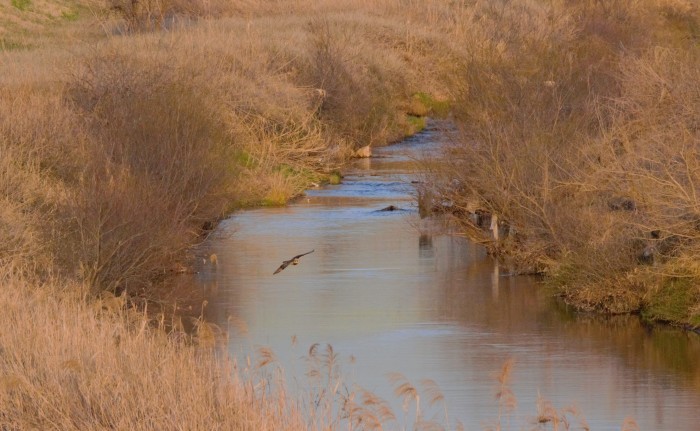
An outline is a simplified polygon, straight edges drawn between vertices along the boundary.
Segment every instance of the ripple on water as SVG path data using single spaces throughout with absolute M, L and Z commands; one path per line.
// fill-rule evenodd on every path
M 364 180 L 347 180 L 341 185 L 309 190 L 305 194 L 310 197 L 349 197 L 373 199 L 393 199 L 412 200 L 415 193 L 415 190 L 410 183 L 399 181 L 377 181 Z

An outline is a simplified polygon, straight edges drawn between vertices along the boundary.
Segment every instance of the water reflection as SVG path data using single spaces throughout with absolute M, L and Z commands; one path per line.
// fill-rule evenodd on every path
M 220 226 L 220 238 L 210 241 L 203 253 L 217 253 L 218 266 L 204 265 L 196 277 L 209 296 L 208 319 L 232 330 L 231 352 L 239 353 L 259 344 L 274 349 L 289 375 L 303 376 L 303 366 L 298 359 L 312 343 L 329 343 L 344 357 L 356 356 L 357 364 L 345 364 L 349 379 L 387 399 L 395 399 L 385 374 L 396 370 L 415 382 L 425 378 L 434 379 L 445 393 L 451 416 L 475 430 L 496 416 L 493 374 L 507 358 L 515 358 L 514 388 L 519 400 L 518 417 L 534 415 L 538 393 L 562 407 L 573 403 L 583 411 L 592 430 L 619 429 L 625 416 L 634 417 L 643 430 L 697 430 L 700 401 L 700 342 L 696 335 L 665 328 L 646 329 L 633 315 L 613 318 L 578 314 L 553 300 L 531 277 L 513 277 L 487 257 L 482 249 L 459 238 L 436 233 L 439 229 L 418 218 L 410 185 L 413 157 L 435 138 L 429 134 L 403 144 L 378 151 L 381 158 L 364 160 L 346 176 L 345 184 L 311 191 L 306 198 L 289 207 L 260 209 L 238 213 Z M 317 252 L 304 257 L 301 264 L 271 275 L 283 259 L 313 249 Z M 408 211 L 376 211 L 392 204 Z M 245 336 L 235 336 L 241 321 L 246 323 Z M 298 347 L 290 345 L 294 336 Z
M 420 234 L 419 237 L 419 246 L 418 246 L 420 258 L 425 259 L 430 259 L 434 257 L 434 252 L 433 247 L 432 236 L 427 234 Z

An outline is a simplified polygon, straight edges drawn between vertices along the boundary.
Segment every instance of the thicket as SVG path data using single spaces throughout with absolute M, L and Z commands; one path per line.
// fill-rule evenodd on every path
M 684 2 L 496 2 L 481 6 L 470 21 L 471 35 L 463 66 L 461 94 L 455 104 L 455 114 L 462 133 L 440 169 L 438 190 L 426 190 L 422 193 L 444 198 L 436 206 L 457 215 L 466 235 L 486 246 L 520 272 L 546 273 L 567 299 L 583 308 L 616 313 L 660 308 L 658 302 L 676 298 L 677 280 L 682 280 L 684 300 L 672 313 L 656 313 L 653 318 L 700 326 L 700 273 L 698 269 L 698 160 L 700 115 L 697 6 Z
M 231 12 L 233 7 L 233 3 L 219 0 L 107 0 L 107 5 L 110 11 L 114 12 L 121 19 L 124 31 L 133 32 L 169 29 L 184 21 L 206 18 L 218 17 Z

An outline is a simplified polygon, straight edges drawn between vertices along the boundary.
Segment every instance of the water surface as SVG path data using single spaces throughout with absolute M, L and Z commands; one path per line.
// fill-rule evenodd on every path
M 508 358 L 514 359 L 513 387 L 518 403 L 513 429 L 531 429 L 527 421 L 535 416 L 538 394 L 560 407 L 578 406 L 592 430 L 619 430 L 626 417 L 634 418 L 642 430 L 700 430 L 700 341 L 695 334 L 664 328 L 647 329 L 634 317 L 607 318 L 575 313 L 555 301 L 529 277 L 507 277 L 480 247 L 454 236 L 442 235 L 428 220 L 420 220 L 414 202 L 412 181 L 417 181 L 415 159 L 440 147 L 438 130 L 430 130 L 391 147 L 375 150 L 376 158 L 359 160 L 347 169 L 343 184 L 309 190 L 306 196 L 288 207 L 256 209 L 237 213 L 222 223 L 203 253 L 217 253 L 218 266 L 204 265 L 195 279 L 209 294 L 208 319 L 232 330 L 230 348 L 234 355 L 246 354 L 259 345 L 272 348 L 290 379 L 303 379 L 304 365 L 299 359 L 313 343 L 330 343 L 342 358 L 357 358 L 342 365 L 347 379 L 389 400 L 401 409 L 386 375 L 398 371 L 417 385 L 424 378 L 435 380 L 446 396 L 451 423 L 458 419 L 470 430 L 478 430 L 497 417 L 494 374 Z M 271 274 L 284 259 L 314 249 L 313 253 L 276 275 Z M 231 316 L 247 325 L 245 335 L 230 328 Z M 377 211 L 389 205 L 400 207 L 401 211 Z

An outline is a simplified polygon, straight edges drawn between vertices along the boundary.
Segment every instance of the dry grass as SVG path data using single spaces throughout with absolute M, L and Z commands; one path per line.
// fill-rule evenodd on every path
M 405 109 L 415 91 L 432 92 L 439 87 L 429 74 L 413 73 L 408 61 L 430 63 L 428 54 L 419 59 L 406 56 L 416 39 L 407 23 L 362 12 L 359 7 L 324 5 L 334 11 L 325 17 L 312 3 L 277 2 L 273 5 L 233 2 L 229 19 L 203 19 L 226 12 L 195 10 L 183 2 L 129 2 L 138 8 L 124 11 L 122 23 L 104 10 L 94 14 L 105 36 L 96 41 L 94 21 L 76 20 L 86 33 L 67 41 L 52 40 L 54 20 L 42 20 L 37 36 L 2 46 L 0 85 L 0 260 L 3 282 L 1 323 L 14 329 L 0 339 L 0 429 L 332 429 L 349 421 L 362 430 L 372 414 L 377 425 L 392 414 L 371 394 L 363 394 L 363 412 L 345 410 L 352 400 L 342 384 L 332 349 L 310 352 L 316 384 L 307 398 L 289 397 L 271 351 L 261 351 L 257 365 L 239 365 L 212 350 L 222 331 L 199 318 L 185 325 L 175 318 L 137 312 L 133 304 L 153 310 L 154 287 L 185 258 L 186 251 L 216 219 L 237 206 L 264 203 L 281 204 L 334 169 L 360 144 L 383 144 L 405 134 Z M 39 3 L 25 2 L 27 10 L 15 12 L 24 20 L 32 20 Z M 22 50 L 43 43 L 48 49 Z M 191 335 L 181 329 L 192 326 Z
M 288 394 L 284 375 L 270 349 L 261 348 L 254 361 L 250 359 L 237 363 L 222 352 L 218 352 L 213 341 L 218 329 L 198 320 L 193 334 L 181 332 L 179 323 L 160 315 L 150 317 L 127 306 L 124 296 L 106 295 L 95 301 L 84 301 L 88 290 L 81 286 L 58 286 L 52 281 L 36 286 L 2 272 L 4 289 L 0 293 L 0 305 L 3 309 L 0 323 L 13 330 L 3 332 L 0 338 L 3 353 L 0 357 L 0 426 L 4 429 L 113 429 L 136 430 L 159 429 L 323 430 L 344 428 L 351 429 L 377 429 L 395 417 L 386 403 L 366 391 L 350 392 L 339 370 L 339 358 L 331 347 L 312 346 L 308 355 L 308 393 Z M 358 407 L 353 404 L 356 397 L 363 400 Z
M 3 103 L 1 157 L 7 167 L 6 174 L 17 185 L 3 195 L 16 210 L 14 220 L 8 212 L 7 224 L 23 226 L 37 234 L 23 237 L 29 242 L 25 250 L 17 249 L 14 255 L 22 254 L 29 259 L 14 259 L 24 265 L 42 266 L 44 270 L 84 280 L 97 289 L 115 291 L 141 289 L 170 266 L 198 234 L 203 223 L 221 214 L 230 197 L 226 149 L 219 137 L 204 99 L 163 71 L 155 76 L 143 72 L 136 61 L 127 63 L 124 58 L 98 56 L 89 63 L 86 71 L 45 88 L 8 85 Z
M 89 288 L 81 285 L 62 286 L 51 279 L 38 287 L 3 271 L 0 295 L 0 324 L 13 330 L 0 333 L 0 428 L 11 430 L 29 429 L 66 430 L 103 429 L 130 430 L 174 429 L 277 430 L 366 430 L 399 429 L 436 430 L 465 429 L 460 423 L 450 424 L 443 394 L 434 382 L 426 380 L 415 386 L 399 373 L 388 377 L 395 387 L 396 396 L 403 401 L 404 414 L 397 414 L 387 401 L 347 381 L 340 369 L 341 359 L 331 346 L 312 345 L 305 359 L 308 367 L 307 381 L 298 381 L 291 387 L 273 352 L 266 348 L 260 348 L 254 358 L 233 359 L 225 352 L 225 337 L 218 328 L 197 318 L 193 332 L 185 333 L 179 320 L 160 314 L 148 314 L 129 307 L 125 296 L 104 295 L 98 300 L 87 300 Z M 516 424 L 509 418 L 516 401 L 510 386 L 514 364 L 509 360 L 495 376 L 496 392 L 494 407 L 499 413 L 490 430 L 520 429 L 527 424 Z M 536 421 L 537 429 L 568 429 L 569 424 L 586 423 L 573 409 L 558 410 L 542 399 Z M 625 429 L 635 429 L 631 420 L 625 422 Z
M 144 32 L 83 43 L 63 52 L 59 49 L 6 53 L 3 64 L 2 111 L 1 157 L 8 176 L 4 219 L 16 228 L 5 230 L 13 264 L 45 268 L 49 272 L 90 284 L 96 292 L 105 290 L 151 298 L 152 284 L 167 275 L 183 259 L 186 250 L 212 222 L 234 208 L 260 204 L 279 205 L 302 192 L 312 182 L 322 182 L 361 145 L 383 145 L 402 136 L 412 127 L 405 113 L 412 103 L 411 95 L 420 91 L 437 92 L 439 81 L 411 68 L 415 63 L 430 64 L 430 52 L 409 56 L 422 41 L 449 53 L 451 45 L 418 28 L 360 10 L 365 4 L 335 8 L 324 16 L 311 4 L 288 4 L 299 9 L 292 15 L 248 13 L 246 18 L 238 18 L 245 4 L 233 4 L 228 18 L 213 20 L 208 14 L 181 10 L 175 2 L 137 2 L 138 8 L 159 8 L 196 15 L 201 19 L 163 31 Z M 122 24 L 106 18 L 101 24 L 108 34 Z M 18 188 L 13 185 L 28 176 L 32 179 Z M 166 11 L 146 11 L 147 15 L 168 15 Z
M 466 235 L 488 247 L 493 254 L 513 256 L 521 271 L 551 274 L 571 301 L 583 307 L 612 312 L 632 312 L 646 306 L 654 289 L 664 289 L 659 277 L 698 277 L 695 265 L 685 266 L 697 252 L 697 175 L 698 68 L 697 45 L 698 8 L 690 2 L 637 2 L 633 7 L 626 2 L 518 2 L 492 2 L 475 6 L 470 33 L 464 35 L 469 52 L 464 58 L 460 99 L 454 106 L 462 135 L 439 168 L 442 185 L 429 191 L 449 203 L 448 211 L 456 214 Z M 683 318 L 672 317 L 667 320 L 697 325 L 697 316 L 688 310 Z M 488 229 L 492 214 L 497 217 L 498 238 Z M 694 309 L 700 297 L 696 292 L 686 309 Z
M 186 334 L 177 331 L 168 333 L 141 313 L 125 308 L 122 298 L 108 297 L 90 304 L 80 298 L 81 286 L 57 287 L 49 283 L 39 287 L 5 279 L 0 301 L 3 308 L 2 324 L 15 328 L 0 335 L 3 354 L 0 360 L 0 426 L 4 429 L 247 429 L 306 429 L 294 405 L 284 406 L 262 397 L 256 371 L 217 357 L 212 349 L 197 347 Z

